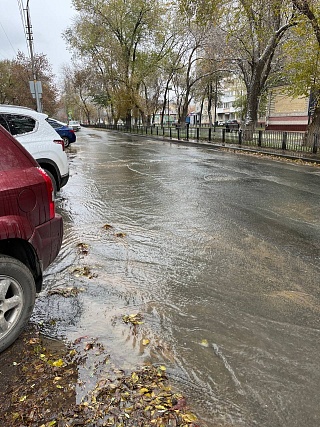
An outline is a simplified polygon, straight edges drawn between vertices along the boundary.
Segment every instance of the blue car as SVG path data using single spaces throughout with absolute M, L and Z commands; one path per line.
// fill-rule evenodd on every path
M 64 142 L 65 147 L 68 147 L 70 143 L 72 143 L 76 141 L 76 135 L 74 130 L 70 127 L 64 123 L 61 122 L 55 119 L 49 118 L 47 118 L 48 123 L 54 128 L 56 132 L 60 135 Z

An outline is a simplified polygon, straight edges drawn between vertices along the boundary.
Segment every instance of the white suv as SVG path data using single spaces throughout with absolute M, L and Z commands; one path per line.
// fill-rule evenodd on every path
M 47 115 L 25 107 L 1 104 L 0 107 L 0 124 L 12 134 L 30 153 L 51 178 L 55 191 L 59 191 L 67 182 L 69 178 L 69 168 L 67 155 L 64 151 L 64 142 L 57 133 L 46 120 Z

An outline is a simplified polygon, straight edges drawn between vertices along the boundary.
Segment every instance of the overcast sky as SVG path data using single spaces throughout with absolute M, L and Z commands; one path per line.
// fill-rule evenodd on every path
M 29 7 L 34 43 L 34 52 L 37 54 L 46 54 L 54 72 L 58 79 L 62 65 L 69 64 L 71 55 L 61 35 L 72 23 L 72 18 L 77 14 L 72 7 L 71 0 L 29 0 Z M 7 59 L 13 59 L 20 50 L 29 56 L 25 32 L 27 30 L 24 28 L 20 13 L 19 5 L 22 1 L 14 0 L 0 0 L 0 60 Z M 22 0 L 23 7 L 25 8 L 28 0 Z

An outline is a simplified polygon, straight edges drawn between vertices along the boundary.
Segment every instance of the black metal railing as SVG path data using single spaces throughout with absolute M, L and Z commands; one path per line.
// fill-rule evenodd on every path
M 320 135 L 314 134 L 311 139 L 311 143 L 307 141 L 306 132 L 272 131 L 264 130 L 248 131 L 239 129 L 228 129 L 224 127 L 215 126 L 211 127 L 203 126 L 199 127 L 187 126 L 182 127 L 176 126 L 150 126 L 134 125 L 128 126 L 124 124 L 118 125 L 112 125 L 98 124 L 96 127 L 143 135 L 149 135 L 153 137 L 160 137 L 172 139 L 179 141 L 190 141 L 221 144 L 225 146 L 240 146 L 243 148 L 254 148 L 263 151 L 267 151 L 276 154 L 280 152 L 284 152 L 296 157 L 305 157 L 320 158 Z

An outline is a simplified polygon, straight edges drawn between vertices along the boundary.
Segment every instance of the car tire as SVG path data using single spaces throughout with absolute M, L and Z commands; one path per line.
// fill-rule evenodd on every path
M 67 137 L 62 137 L 62 138 L 64 142 L 64 146 L 65 148 L 69 146 L 70 145 L 69 138 Z
M 0 353 L 12 344 L 17 339 L 28 322 L 32 313 L 34 307 L 36 292 L 36 288 L 34 279 L 30 271 L 23 263 L 16 259 L 5 255 L 0 255 Z
M 44 169 L 46 173 L 50 178 L 52 182 L 54 193 L 56 195 L 58 190 L 57 188 L 57 184 L 55 179 L 51 172 L 46 169 Z

